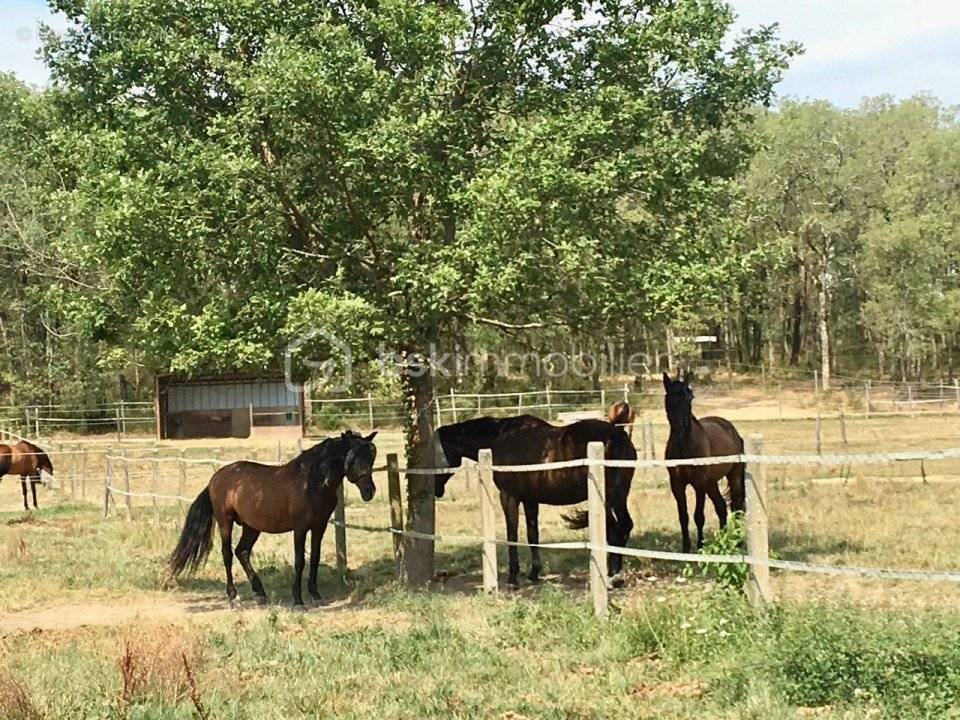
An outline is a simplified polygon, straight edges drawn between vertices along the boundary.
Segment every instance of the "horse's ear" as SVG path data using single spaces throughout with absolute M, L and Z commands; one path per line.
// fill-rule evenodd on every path
M 362 439 L 367 442 L 371 442 L 376 436 L 378 433 L 378 431 L 374 431 L 367 436 Z
M 669 388 L 670 382 L 671 384 L 671 379 L 666 371 L 664 371 L 662 375 L 663 379 L 663 384 L 665 388 Z

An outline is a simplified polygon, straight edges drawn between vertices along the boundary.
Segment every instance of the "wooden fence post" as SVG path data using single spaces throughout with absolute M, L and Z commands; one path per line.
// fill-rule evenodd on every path
M 647 429 L 647 420 L 643 419 L 641 425 L 641 450 L 640 459 L 645 460 L 651 459 L 650 456 L 650 452 Z M 647 479 L 650 475 L 650 468 L 645 466 L 642 470 L 641 474 L 644 479 Z
M 769 556 L 768 521 L 765 463 L 753 463 L 746 474 L 746 540 L 748 556 L 759 560 L 767 560 Z M 750 564 L 746 589 L 748 598 L 755 606 L 763 606 L 772 600 L 769 569 L 766 565 Z M 748 454 L 759 455 L 763 452 L 763 435 L 755 434 L 749 436 L 746 444 Z
M 452 422 L 457 424 L 458 418 L 455 393 L 452 387 L 449 392 L 450 396 L 450 408 L 452 416 Z
M 72 456 L 73 465 L 72 471 L 69 476 L 70 480 L 70 499 L 75 501 L 75 490 L 77 471 L 80 463 L 75 462 L 76 458 Z M 75 457 L 76 450 L 70 454 Z
M 600 410 L 605 416 L 607 411 L 605 391 L 602 387 L 600 390 Z
M 849 454 L 849 448 L 844 409 L 841 407 L 839 411 L 839 418 L 841 437 L 845 452 Z
M 119 407 L 115 407 L 115 418 L 116 432 L 118 443 L 123 441 L 121 426 L 120 411 Z
M 909 383 L 907 388 L 908 392 L 908 398 L 909 408 L 912 415 L 915 409 L 913 393 L 913 385 Z
M 960 379 L 955 378 L 954 381 L 955 403 L 957 412 L 960 412 Z
M 628 383 L 623 383 L 623 403 L 629 403 L 629 387 Z
M 368 412 L 369 430 L 373 430 L 375 425 L 374 420 L 374 414 L 372 393 L 368 392 L 367 397 Z
M 112 479 L 112 464 L 110 459 L 106 456 L 105 460 L 106 464 L 104 482 L 104 520 L 108 517 L 109 513 L 110 495 L 110 487 Z
M 126 514 L 127 520 L 132 520 L 132 498 L 130 494 L 131 490 L 128 462 L 126 456 L 126 450 L 121 451 L 122 461 L 122 466 L 124 475 L 125 493 L 126 491 L 125 500 Z
M 492 465 L 492 451 L 488 449 L 481 449 L 478 454 L 479 494 L 483 543 L 482 548 L 483 587 L 486 592 L 495 593 L 498 589 L 498 575 L 497 560 L 495 507 L 497 490 L 494 483 Z
M 157 528 L 160 526 L 160 509 L 158 499 L 155 495 L 159 494 L 160 486 L 160 479 L 159 462 L 156 458 L 159 450 L 154 450 L 154 458 L 152 462 L 153 472 L 153 478 L 152 499 L 154 510 L 154 516 Z
M 344 580 L 347 574 L 347 544 L 345 522 L 345 505 L 343 484 L 341 483 L 337 489 L 337 504 L 335 510 L 335 518 L 336 522 L 335 529 L 336 559 L 336 563 L 338 571 Z
M 820 411 L 818 410 L 816 415 L 815 436 L 816 452 L 818 456 L 822 456 L 822 420 Z
M 551 390 L 548 384 L 545 391 L 546 393 L 546 401 L 548 420 L 552 422 L 553 418 L 553 414 L 551 398 Z M 960 405 L 958 405 L 958 409 L 960 409 Z
M 80 478 L 81 486 L 81 500 L 86 501 L 86 478 L 88 466 L 88 452 L 85 448 L 81 455 L 81 474 Z
M 864 385 L 864 398 L 865 418 L 868 419 L 870 418 L 870 383 L 868 380 Z
M 184 495 L 187 476 L 186 471 L 186 467 L 184 460 L 186 450 L 182 448 L 178 460 L 178 466 L 179 474 L 177 492 L 177 496 L 183 496 Z M 183 512 L 183 501 L 178 498 L 177 502 Z
M 599 617 L 606 617 L 608 609 L 607 584 L 607 551 L 601 548 L 606 544 L 605 469 L 602 463 L 604 456 L 604 445 L 599 442 L 589 442 L 587 449 L 587 457 L 591 464 L 588 467 L 588 490 L 589 540 L 591 544 L 590 559 L 589 582 L 595 615 Z
M 400 533 L 403 529 L 403 510 L 398 457 L 397 453 L 388 453 L 387 460 L 388 492 L 390 505 L 391 519 L 391 527 L 393 531 L 393 549 L 396 573 L 397 578 L 401 578 L 402 570 L 403 537 Z
M 121 430 L 122 437 L 126 437 L 127 434 L 125 404 L 125 401 L 121 399 L 119 403 L 120 431 Z

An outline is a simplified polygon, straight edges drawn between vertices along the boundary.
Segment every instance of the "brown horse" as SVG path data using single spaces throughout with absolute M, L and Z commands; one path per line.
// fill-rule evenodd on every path
M 12 446 L 0 444 L 0 479 L 6 474 L 20 475 L 24 506 L 25 510 L 29 510 L 28 497 L 28 479 L 30 487 L 34 509 L 38 508 L 36 488 L 37 483 L 42 482 L 41 472 L 45 472 L 52 476 L 53 472 L 52 462 L 46 453 L 39 447 L 25 440 L 21 440 Z
M 694 395 L 685 378 L 672 380 L 667 373 L 663 373 L 666 412 L 670 426 L 670 433 L 665 452 L 665 459 L 681 459 L 742 454 L 744 450 L 743 440 L 732 423 L 721 417 L 705 417 L 699 420 L 691 413 Z M 686 489 L 687 484 L 693 486 L 696 499 L 694 514 L 698 537 L 697 548 L 703 547 L 703 534 L 705 497 L 710 497 L 718 516 L 720 527 L 725 527 L 727 518 L 727 503 L 719 487 L 719 479 L 727 477 L 731 507 L 733 511 L 745 511 L 745 465 L 741 463 L 724 463 L 715 465 L 693 465 L 668 468 L 671 487 L 677 505 L 684 553 L 690 551 Z
M 608 410 L 607 416 L 610 423 L 618 426 L 624 427 L 629 437 L 632 437 L 632 433 L 636 415 L 632 407 L 626 401 L 619 402 L 611 406 Z
M 600 420 L 584 420 L 559 428 L 531 415 L 502 419 L 483 417 L 439 428 L 437 436 L 449 465 L 456 466 L 466 456 L 476 461 L 479 448 L 492 449 L 494 463 L 498 465 L 520 465 L 585 458 L 588 442 L 597 441 L 605 444 L 605 458 L 635 460 L 636 452 L 624 429 Z M 505 516 L 507 540 L 514 543 L 518 540 L 519 506 L 523 504 L 528 544 L 539 544 L 538 505 L 571 505 L 587 500 L 587 467 L 576 467 L 532 472 L 495 472 L 494 482 L 500 492 L 501 506 Z M 632 468 L 605 468 L 607 520 L 607 542 L 612 546 L 625 546 L 633 526 L 627 507 L 627 500 L 634 472 Z M 508 547 L 509 563 L 508 583 L 517 585 L 520 570 L 517 546 Z M 529 581 L 538 582 L 542 567 L 539 549 L 532 546 Z M 569 528 L 580 529 L 587 527 L 587 514 L 582 512 L 565 517 Z M 622 570 L 622 555 L 610 554 L 608 570 L 612 577 Z M 449 475 L 436 477 L 436 495 L 441 497 Z
M 180 538 L 168 561 L 171 574 L 174 578 L 186 568 L 194 570 L 202 564 L 211 550 L 214 518 L 219 526 L 228 597 L 232 605 L 237 593 L 232 574 L 232 532 L 234 523 L 240 524 L 243 533 L 236 547 L 236 556 L 248 577 L 257 602 L 267 602 L 265 590 L 250 561 L 252 549 L 261 533 L 294 533 L 295 560 L 294 565 L 293 602 L 295 606 L 303 606 L 302 589 L 306 535 L 311 532 L 311 548 L 308 590 L 315 601 L 320 601 L 317 585 L 321 541 L 329 519 L 337 503 L 338 489 L 345 477 L 358 487 L 364 501 L 372 500 L 375 493 L 372 471 L 377 450 L 372 442 L 376 432 L 364 437 L 347 430 L 339 438 L 330 438 L 307 450 L 284 465 L 272 466 L 246 461 L 235 462 L 218 470 L 190 507 Z

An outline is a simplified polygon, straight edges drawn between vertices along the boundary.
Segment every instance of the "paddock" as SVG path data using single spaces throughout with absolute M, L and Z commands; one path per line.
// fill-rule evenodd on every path
M 839 422 L 819 422 L 819 443 L 816 420 L 737 421 L 745 435 L 763 435 L 763 455 L 804 456 L 802 463 L 772 462 L 765 465 L 770 550 L 778 560 L 836 567 L 951 572 L 960 567 L 960 541 L 951 520 L 960 504 L 960 461 L 955 457 L 935 458 L 928 452 L 960 447 L 960 428 L 936 416 L 876 416 L 847 419 L 842 434 Z M 218 441 L 168 441 L 161 443 L 58 442 L 51 452 L 57 470 L 56 487 L 44 493 L 73 512 L 82 527 L 118 529 L 150 527 L 152 536 L 173 538 L 186 507 L 219 465 L 240 458 L 282 462 L 297 453 L 297 442 L 226 440 Z M 328 534 L 324 549 L 333 578 L 350 577 L 355 581 L 389 583 L 395 578 L 394 554 L 401 521 L 396 514 L 403 503 L 390 503 L 390 485 L 395 498 L 404 482 L 398 470 L 404 466 L 401 433 L 385 429 L 377 437 L 381 467 L 375 477 L 380 491 L 373 503 L 365 504 L 347 487 L 341 520 L 348 525 Z M 437 501 L 437 579 L 444 587 L 473 591 L 484 590 L 483 540 L 487 540 L 486 558 L 491 556 L 490 534 L 484 534 L 479 472 L 465 468 L 451 480 L 449 496 Z M 843 597 L 870 605 L 954 606 L 956 594 L 936 582 L 795 572 L 773 568 L 769 592 L 777 601 Z M 629 506 L 638 523 L 630 550 L 673 554 L 680 546 L 664 468 L 648 462 L 661 454 L 665 427 L 650 422 L 642 437 L 652 436 L 651 448 L 639 455 L 649 463 L 637 469 Z M 569 545 L 545 549 L 547 582 L 589 592 L 589 536 L 568 530 L 561 523 L 558 508 L 542 508 L 542 543 Z M 628 557 L 625 588 L 615 592 L 618 604 L 628 598 L 641 599 L 663 584 L 701 586 L 700 579 L 684 577 L 682 562 L 655 557 Z M 289 565 L 289 537 L 263 538 L 257 549 L 258 562 Z M 504 554 L 502 522 L 498 507 L 492 515 L 497 556 Z M 14 510 L 18 500 L 10 483 L 0 487 L 3 510 Z M 16 544 L 17 525 L 2 526 L 6 548 Z M 217 563 L 209 563 L 199 578 L 219 578 Z M 877 456 L 881 449 L 903 452 L 908 459 Z M 393 484 L 386 467 L 390 454 L 397 456 Z M 708 541 L 716 520 L 708 516 Z

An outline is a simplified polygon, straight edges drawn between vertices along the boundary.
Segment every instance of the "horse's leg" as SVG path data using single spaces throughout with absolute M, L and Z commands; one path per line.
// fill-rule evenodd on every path
M 703 531 L 705 519 L 704 511 L 706 495 L 706 492 L 701 483 L 695 485 L 695 502 L 694 519 L 697 529 L 697 546 L 698 550 L 703 547 L 703 540 L 704 536 Z
M 232 571 L 233 556 L 232 541 L 233 520 L 227 516 L 226 518 L 218 519 L 218 523 L 221 537 L 221 548 L 226 577 L 226 587 L 228 598 L 231 604 L 235 601 L 237 594 Z
M 519 506 L 519 501 L 513 496 L 501 491 L 500 495 L 501 503 L 505 518 L 507 541 L 515 544 L 518 540 Z M 518 585 L 519 566 L 518 549 L 516 545 L 508 545 L 509 566 L 508 577 L 508 585 Z
M 37 475 L 31 476 L 30 483 L 32 495 L 33 505 L 35 509 L 38 509 L 37 497 L 37 493 L 36 486 L 40 481 L 40 477 L 38 473 Z
M 671 490 L 676 502 L 680 527 L 682 536 L 682 551 L 687 554 L 690 550 L 690 541 L 688 525 L 689 521 L 685 488 L 685 483 L 678 477 L 671 476 Z
M 25 510 L 29 510 L 27 480 L 26 476 L 21 476 L 21 483 L 23 499 L 24 507 Z
M 527 541 L 530 545 L 535 545 L 539 543 L 539 530 L 538 515 L 539 505 L 535 502 L 523 502 L 526 525 Z M 542 566 L 540 554 L 540 549 L 536 547 L 531 547 L 531 567 L 528 579 L 533 583 L 538 583 L 540 574 L 542 570 Z
M 709 485 L 707 492 L 717 514 L 720 528 L 725 528 L 727 521 L 727 504 L 719 487 L 718 483 L 713 483 Z
M 323 537 L 326 523 L 321 523 L 314 526 L 311 530 L 311 552 L 309 561 L 308 590 L 311 596 L 317 603 L 321 603 L 321 598 L 318 589 L 317 577 L 321 554 L 321 544 Z
M 305 548 L 306 536 L 308 529 L 294 529 L 294 577 L 292 590 L 294 606 L 303 607 L 302 590 L 302 577 L 305 564 Z
M 267 600 L 266 592 L 263 585 L 250 560 L 253 547 L 261 533 L 243 524 L 241 537 L 235 550 L 236 556 L 246 574 L 257 602 L 263 605 Z

